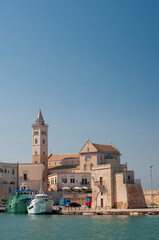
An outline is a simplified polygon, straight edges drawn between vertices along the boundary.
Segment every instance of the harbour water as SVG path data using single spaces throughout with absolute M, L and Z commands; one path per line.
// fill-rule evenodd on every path
M 0 240 L 42 240 L 63 240 L 106 240 L 134 240 L 138 239 L 151 240 L 159 240 L 159 216 L 93 216 L 79 216 L 57 215 L 38 215 L 34 216 L 24 215 L 16 215 L 4 213 L 0 213 Z

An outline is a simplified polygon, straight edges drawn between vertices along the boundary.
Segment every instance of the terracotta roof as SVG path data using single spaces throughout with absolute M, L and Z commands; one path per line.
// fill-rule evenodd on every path
M 104 145 L 92 143 L 95 148 L 99 151 L 110 152 L 118 152 L 119 154 L 119 151 L 115 146 L 111 144 L 112 145 Z
M 75 158 L 79 158 L 80 156 L 80 154 L 78 153 L 74 153 L 76 154 L 65 154 L 51 155 L 48 160 L 49 161 L 53 161 L 66 159 Z
M 76 164 L 72 165 L 62 165 L 54 167 L 53 166 L 49 166 L 48 168 L 50 171 L 50 169 L 54 170 L 67 169 L 79 169 L 80 167 L 80 165 L 79 164 Z

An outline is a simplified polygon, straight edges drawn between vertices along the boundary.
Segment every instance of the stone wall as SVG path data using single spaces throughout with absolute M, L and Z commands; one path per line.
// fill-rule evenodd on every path
M 159 205 L 159 189 L 155 189 L 157 190 L 152 190 L 152 203 L 158 205 Z M 145 201 L 146 199 L 146 204 L 149 205 L 151 204 L 151 190 L 144 190 L 143 193 L 144 191 Z
M 92 170 L 92 179 L 91 183 L 92 189 L 92 207 L 94 208 L 98 207 L 103 208 L 112 208 L 113 204 L 114 204 L 113 191 L 113 182 L 111 169 L 111 165 L 109 164 L 105 165 L 101 165 L 95 166 Z
M 115 192 L 114 197 L 114 207 L 117 208 L 126 209 L 127 207 L 127 199 L 126 184 L 123 184 L 123 177 L 124 179 L 123 173 L 119 173 L 114 175 L 114 194 Z
M 16 185 L 5 184 L 3 183 L 4 184 L 0 183 L 0 202 L 2 198 L 3 199 L 6 199 L 7 200 L 9 196 L 13 191 L 16 187 Z
M 54 204 L 58 203 L 60 198 L 62 198 L 62 191 L 50 191 L 46 192 L 46 193 L 50 199 L 51 198 L 53 200 L 53 204 Z
M 41 180 L 23 180 L 23 178 L 20 178 L 19 181 L 19 186 L 25 184 L 27 186 L 27 190 L 38 191 L 40 191 L 43 187 L 43 181 Z
M 141 184 L 127 184 L 128 198 L 128 204 L 129 208 L 133 209 L 134 208 L 146 208 L 146 203 L 142 188 Z
M 61 195 L 65 198 L 70 198 L 71 202 L 75 202 L 81 204 L 81 205 L 85 205 L 87 195 L 88 196 L 92 196 L 92 193 L 67 193 L 69 194 L 65 193 Z

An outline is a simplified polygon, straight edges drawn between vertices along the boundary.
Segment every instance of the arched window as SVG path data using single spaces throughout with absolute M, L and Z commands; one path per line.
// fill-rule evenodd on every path
M 84 164 L 84 171 L 87 171 L 87 164 Z
M 93 164 L 90 164 L 90 170 L 92 170 Z

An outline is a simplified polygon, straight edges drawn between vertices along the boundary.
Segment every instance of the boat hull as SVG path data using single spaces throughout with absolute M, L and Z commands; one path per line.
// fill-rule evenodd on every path
M 6 212 L 10 213 L 21 214 L 27 213 L 27 206 L 28 206 L 31 199 L 31 196 L 26 194 L 22 194 L 20 195 L 16 195 L 12 196 L 8 199 L 6 208 Z
M 49 200 L 49 199 L 47 200 L 42 199 L 38 200 L 33 200 L 28 207 L 28 214 L 32 215 L 41 214 L 51 214 L 52 212 L 53 200 Z

